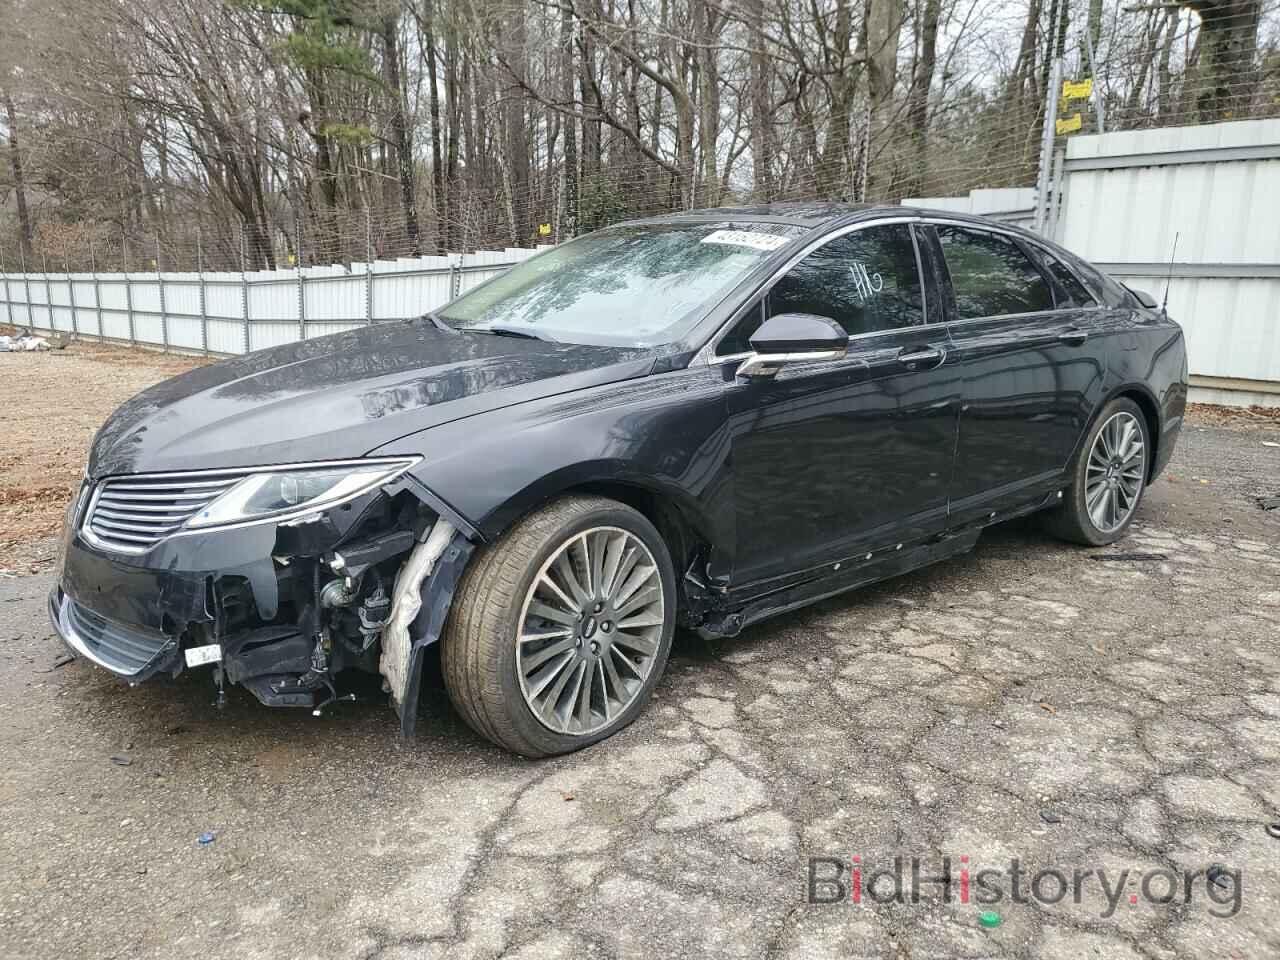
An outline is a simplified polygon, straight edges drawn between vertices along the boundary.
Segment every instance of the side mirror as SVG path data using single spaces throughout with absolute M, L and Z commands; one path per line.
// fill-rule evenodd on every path
M 1155 298 L 1150 294 L 1145 291 L 1128 287 L 1129 292 L 1135 297 L 1144 308 L 1151 309 L 1156 309 L 1159 305 Z
M 775 316 L 765 321 L 749 340 L 754 353 L 738 367 L 737 375 L 745 377 L 772 377 L 785 363 L 831 360 L 845 356 L 849 337 L 844 329 L 831 319 L 811 314 L 789 313 Z

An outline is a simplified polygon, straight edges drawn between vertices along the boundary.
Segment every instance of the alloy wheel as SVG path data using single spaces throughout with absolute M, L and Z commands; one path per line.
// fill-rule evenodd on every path
M 1089 454 L 1085 478 L 1085 502 L 1092 523 L 1101 533 L 1112 533 L 1124 525 L 1136 508 L 1146 475 L 1146 454 L 1141 425 L 1132 413 L 1121 411 L 1109 418 L 1098 433 Z
M 577 534 L 562 543 L 542 566 L 527 593 L 520 617 L 516 664 L 523 698 L 536 718 L 551 731 L 569 735 L 590 735 L 611 724 L 638 698 L 655 664 L 662 642 L 666 598 L 659 569 L 649 548 L 635 534 L 618 527 L 597 527 Z

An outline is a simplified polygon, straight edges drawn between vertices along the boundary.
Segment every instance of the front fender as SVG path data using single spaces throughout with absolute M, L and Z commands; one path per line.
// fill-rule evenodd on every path
M 420 453 L 424 459 L 412 470 L 412 477 L 488 541 L 501 535 L 515 520 L 563 491 L 590 484 L 619 483 L 640 487 L 674 502 L 713 537 L 732 538 L 732 508 L 729 483 L 729 431 L 723 395 L 725 374 L 718 368 L 696 367 L 537 401 L 434 427 L 378 449 L 379 456 L 394 451 Z

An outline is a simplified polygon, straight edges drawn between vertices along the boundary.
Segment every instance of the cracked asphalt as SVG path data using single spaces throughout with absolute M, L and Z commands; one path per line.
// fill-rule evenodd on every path
M 414 743 L 398 743 L 392 714 L 377 701 L 343 706 L 324 718 L 263 708 L 237 687 L 219 713 L 205 673 L 129 689 L 79 661 L 58 666 L 61 648 L 44 621 L 48 574 L 0 580 L 0 952 L 7 957 L 598 958 L 1273 957 L 1280 953 L 1280 842 L 1265 827 L 1280 815 L 1280 511 L 1261 512 L 1249 498 L 1280 489 L 1279 429 L 1187 428 L 1169 475 L 1149 490 L 1129 540 L 1098 552 L 1052 542 L 1026 521 L 988 531 L 974 554 L 774 620 L 731 642 L 708 643 L 684 634 L 650 711 L 620 736 L 574 756 L 534 763 L 502 753 L 466 730 L 434 686 Z M 919 856 L 926 878 L 952 858 L 951 898 L 927 884 L 919 902 L 808 904 L 808 857 L 856 857 L 867 872 Z M 985 904 L 960 901 L 959 869 L 1004 868 L 1015 858 L 1024 870 L 1090 871 L 1078 900 Z M 1143 877 L 1193 876 L 1190 902 L 1153 903 L 1142 881 Z M 1238 913 L 1208 898 L 1204 872 L 1213 863 L 1239 881 Z M 1137 551 L 1164 559 L 1104 562 L 1091 556 Z

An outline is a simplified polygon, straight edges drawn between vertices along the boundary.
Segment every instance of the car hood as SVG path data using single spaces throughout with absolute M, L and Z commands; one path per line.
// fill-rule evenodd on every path
M 357 457 L 415 431 L 519 402 L 641 376 L 653 369 L 654 351 L 645 349 L 565 344 L 505 336 L 443 330 L 426 319 L 382 324 L 264 350 L 199 368 L 153 386 L 122 405 L 103 425 L 91 447 L 88 471 L 92 479 L 113 474 L 236 467 Z

